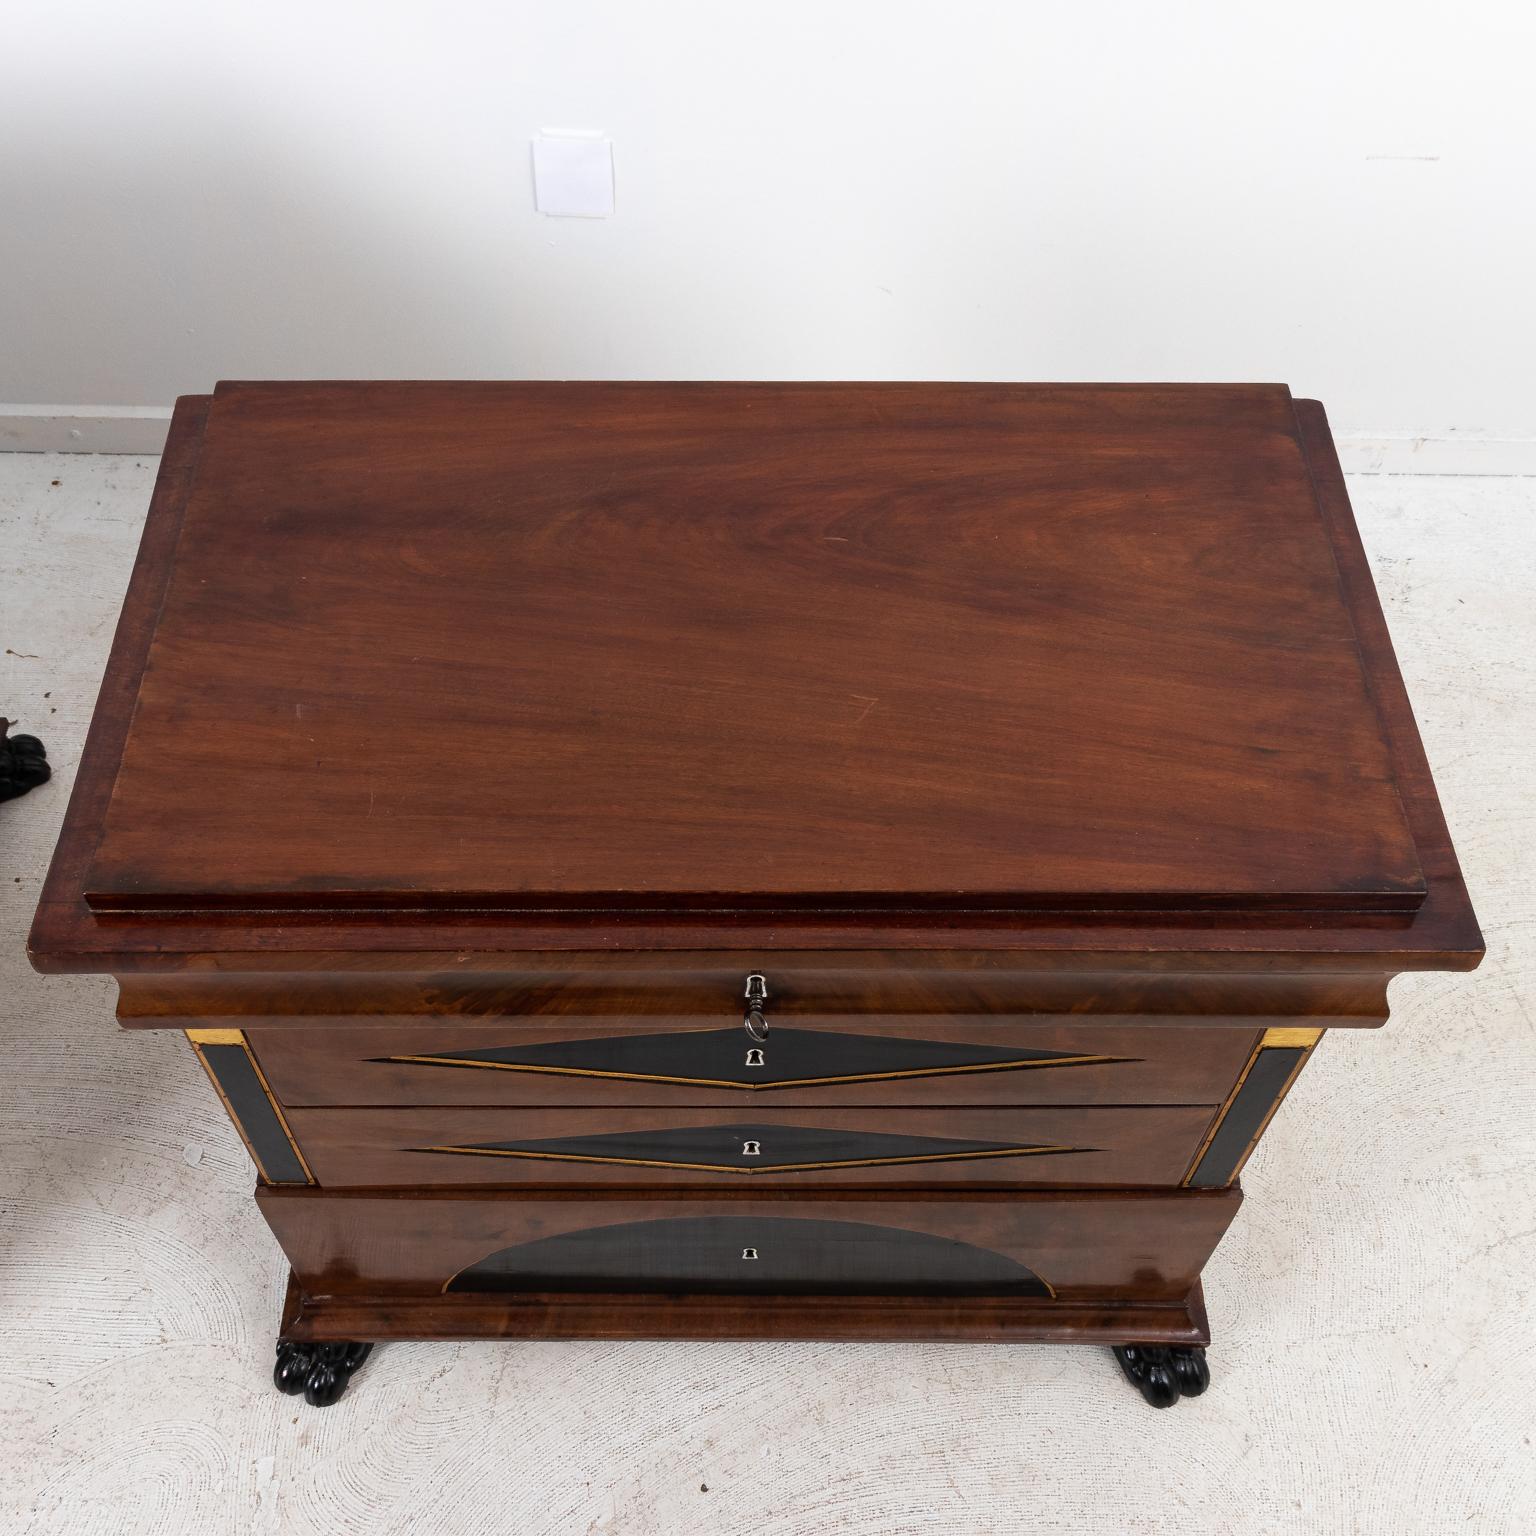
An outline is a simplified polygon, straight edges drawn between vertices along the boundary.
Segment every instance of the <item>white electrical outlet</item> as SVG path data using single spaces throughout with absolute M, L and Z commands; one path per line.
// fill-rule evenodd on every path
M 614 211 L 614 183 L 611 141 L 598 133 L 543 133 L 532 141 L 535 206 L 538 211 L 548 216 L 597 218 L 611 216 Z

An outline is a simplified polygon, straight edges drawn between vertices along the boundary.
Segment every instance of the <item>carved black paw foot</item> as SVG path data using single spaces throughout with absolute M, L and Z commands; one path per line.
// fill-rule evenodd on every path
M 278 1389 L 286 1394 L 295 1395 L 301 1392 L 312 1407 L 328 1406 L 339 1400 L 352 1376 L 368 1356 L 373 1346 L 367 1343 L 302 1343 L 279 1340 L 273 1378 Z
M 1203 1347 L 1169 1347 L 1122 1345 L 1113 1347 L 1112 1351 L 1126 1377 L 1138 1388 L 1147 1404 L 1160 1408 L 1170 1407 L 1184 1397 L 1198 1396 L 1208 1388 L 1210 1377 Z
M 43 744 L 37 737 L 24 734 L 9 737 L 9 721 L 0 716 L 0 802 L 17 797 L 49 780 L 51 773 Z

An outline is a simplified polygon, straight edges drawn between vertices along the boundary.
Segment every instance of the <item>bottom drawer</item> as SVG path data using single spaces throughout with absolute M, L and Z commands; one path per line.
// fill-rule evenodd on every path
M 615 1199 L 599 1194 L 364 1193 L 263 1187 L 256 1196 L 305 1293 L 328 1294 L 557 1297 L 562 1294 L 653 1294 L 1003 1296 L 1115 1301 L 1185 1298 L 1238 1207 L 1238 1189 L 1160 1194 L 1110 1191 L 973 1194 L 944 1199 L 914 1199 L 909 1195 L 695 1197 L 686 1195 Z

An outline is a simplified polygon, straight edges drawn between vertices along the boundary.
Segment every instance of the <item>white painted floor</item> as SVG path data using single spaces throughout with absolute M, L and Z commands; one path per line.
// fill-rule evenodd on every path
M 1399 980 L 1388 1028 L 1327 1038 L 1248 1170 L 1247 1204 L 1207 1273 L 1214 1388 L 1164 1414 L 1145 1408 L 1101 1350 L 968 1346 L 545 1344 L 397 1345 L 378 1352 L 337 1408 L 313 1412 L 267 1384 L 284 1266 L 251 1200 L 252 1170 L 180 1036 L 118 1033 L 110 981 L 35 977 L 22 944 L 65 802 L 155 470 L 152 459 L 0 454 L 0 711 L 47 740 L 54 783 L 0 809 L 0 1526 L 5 1533 L 368 1533 L 876 1536 L 991 1533 L 1520 1533 L 1536 1531 L 1536 1317 L 1536 1110 L 1532 987 L 1536 976 L 1536 529 L 1532 479 L 1370 478 L 1351 487 L 1490 950 L 1480 973 Z

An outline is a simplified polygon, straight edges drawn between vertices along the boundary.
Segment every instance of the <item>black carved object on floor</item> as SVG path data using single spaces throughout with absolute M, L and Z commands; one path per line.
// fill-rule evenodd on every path
M 320 1407 L 334 1404 L 343 1394 L 350 1379 L 368 1356 L 373 1346 L 368 1343 L 310 1343 L 279 1341 L 273 1376 L 274 1384 L 285 1394 L 296 1395 L 302 1392 L 310 1406 Z
M 11 722 L 0 716 L 0 801 L 14 798 L 47 781 L 52 774 L 43 743 L 34 736 L 23 734 L 12 737 L 8 734 Z
M 1208 1388 L 1210 1377 L 1203 1347 L 1170 1347 L 1117 1345 L 1111 1350 L 1127 1378 L 1138 1388 L 1147 1403 L 1158 1408 L 1171 1407 L 1183 1397 L 1199 1396 Z

